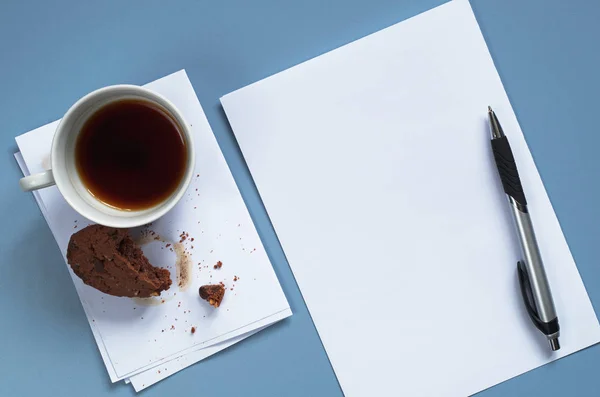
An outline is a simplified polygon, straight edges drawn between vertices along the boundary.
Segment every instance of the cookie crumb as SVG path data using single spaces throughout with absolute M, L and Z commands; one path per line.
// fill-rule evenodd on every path
M 209 304 L 216 308 L 219 307 L 223 299 L 225 292 L 225 287 L 221 284 L 216 285 L 205 285 L 200 287 L 199 292 L 200 297 L 205 300 L 209 302 Z
M 194 334 L 196 332 L 196 328 L 195 327 L 191 327 L 191 334 Z
M 218 261 L 214 266 L 213 268 L 216 269 L 220 269 L 222 266 L 222 262 L 220 261 Z

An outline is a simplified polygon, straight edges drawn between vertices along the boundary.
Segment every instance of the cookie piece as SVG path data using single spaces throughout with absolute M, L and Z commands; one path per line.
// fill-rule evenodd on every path
M 168 290 L 172 282 L 169 270 L 152 266 L 139 247 L 134 243 L 127 229 L 119 229 L 96 225 L 91 225 L 72 235 L 67 249 L 67 260 L 76 275 L 82 279 L 84 283 L 106 294 L 123 297 L 148 297 L 160 295 L 161 291 Z
M 224 296 L 225 290 L 224 286 L 220 285 L 204 285 L 199 288 L 199 294 L 201 298 L 209 302 L 209 304 L 217 308 L 219 307 L 222 301 Z

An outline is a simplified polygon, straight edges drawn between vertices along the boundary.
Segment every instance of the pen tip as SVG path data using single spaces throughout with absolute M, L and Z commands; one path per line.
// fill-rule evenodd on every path
M 503 132 L 502 128 L 494 112 L 491 107 L 492 106 L 488 106 L 488 112 L 489 124 L 492 137 L 492 139 L 497 139 L 501 138 L 505 136 Z

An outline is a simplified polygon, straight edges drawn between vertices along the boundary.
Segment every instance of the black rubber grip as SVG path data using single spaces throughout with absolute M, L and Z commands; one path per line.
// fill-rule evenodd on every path
M 495 160 L 501 180 L 505 193 L 515 199 L 516 201 L 524 206 L 527 204 L 524 192 L 521 183 L 517 168 L 510 145 L 506 136 L 500 138 L 492 139 L 491 143 Z

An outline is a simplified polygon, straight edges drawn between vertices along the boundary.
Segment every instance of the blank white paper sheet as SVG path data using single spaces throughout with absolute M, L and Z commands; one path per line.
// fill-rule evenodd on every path
M 346 396 L 468 396 L 600 341 L 600 327 L 558 221 L 468 1 L 456 0 L 222 97 L 222 103 L 340 383 Z M 520 251 L 491 151 L 486 106 L 493 106 L 511 143 L 527 195 L 561 324 L 561 350 L 553 355 L 545 339 L 528 318 L 519 292 L 516 266 Z

